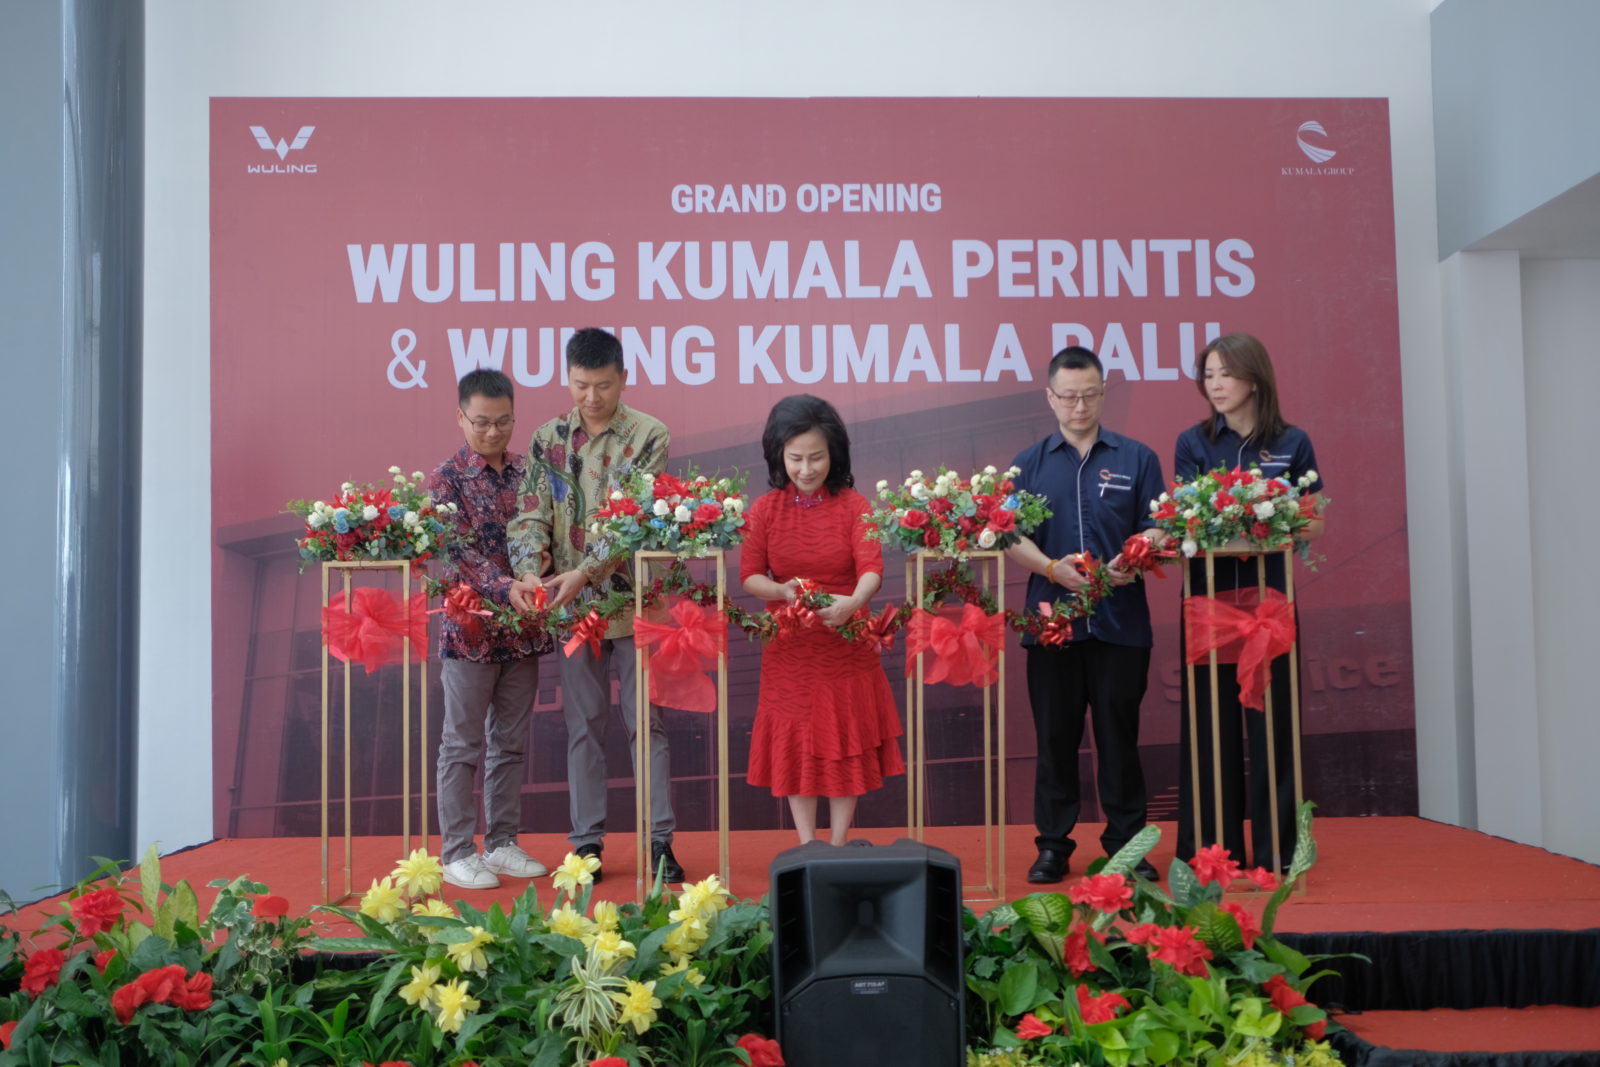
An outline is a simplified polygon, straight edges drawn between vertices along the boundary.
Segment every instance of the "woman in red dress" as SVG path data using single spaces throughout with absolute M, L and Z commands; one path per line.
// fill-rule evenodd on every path
M 841 639 L 833 629 L 868 610 L 868 601 L 881 585 L 883 566 L 880 544 L 865 537 L 870 502 L 853 489 L 848 436 L 836 410 L 821 398 L 801 394 L 778 401 L 769 415 L 762 441 L 772 489 L 751 506 L 741 558 L 742 587 L 774 610 L 794 601 L 801 579 L 834 598 L 812 625 L 778 634 L 765 648 L 747 780 L 787 799 L 802 844 L 816 839 L 817 797 L 828 797 L 832 844 L 843 845 L 860 795 L 880 787 L 884 777 L 905 772 L 897 741 L 901 731 L 893 694 L 874 648 Z

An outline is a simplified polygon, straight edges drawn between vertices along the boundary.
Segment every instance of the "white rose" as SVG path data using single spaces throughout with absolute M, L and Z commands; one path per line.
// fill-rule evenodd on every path
M 369 504 L 365 506 L 362 512 L 362 517 L 364 521 L 371 521 L 376 519 L 379 513 L 377 507 Z
M 356 488 L 354 484 L 348 481 L 341 483 L 341 492 L 345 494 L 353 493 Z
M 426 550 L 430 543 L 430 537 L 425 533 L 419 536 L 417 540 L 417 548 L 419 551 Z
M 879 480 L 876 484 L 876 489 L 878 493 L 882 493 L 887 490 L 889 483 L 885 480 Z
M 1191 508 L 1183 511 L 1182 516 L 1185 520 L 1196 518 L 1198 513 L 1197 509 Z
M 415 482 L 422 482 L 425 477 L 424 473 L 421 471 L 413 471 L 411 475 L 411 480 Z
M 1270 519 L 1276 510 L 1274 504 L 1270 501 L 1264 501 L 1255 504 L 1252 510 L 1258 520 L 1264 521 Z
M 313 503 L 312 508 L 313 512 L 324 512 L 330 510 L 329 506 L 325 501 L 319 500 Z
M 313 512 L 308 518 L 307 523 L 312 529 L 320 528 L 326 524 L 328 520 L 325 515 L 319 512 Z
M 923 472 L 920 470 L 912 470 L 908 476 L 908 481 L 919 480 L 923 478 Z
M 1309 485 L 1318 480 L 1319 476 L 1317 471 L 1313 470 L 1308 470 L 1300 480 L 1301 484 Z
M 744 500 L 739 497 L 731 497 L 724 501 L 724 508 L 726 512 L 736 516 L 742 514 L 744 506 Z
M 927 489 L 922 483 L 918 483 L 911 486 L 910 492 L 913 497 L 920 501 L 928 499 L 929 494 Z
M 666 517 L 671 511 L 670 505 L 664 500 L 659 499 L 654 502 L 653 511 L 654 515 L 658 517 Z
M 393 465 L 388 468 L 388 472 L 395 475 L 399 475 L 403 472 L 400 467 L 396 465 Z
M 623 499 L 623 493 L 619 490 L 613 490 L 610 495 L 610 499 L 614 501 Z
M 993 476 L 997 474 L 997 469 L 992 465 L 986 465 L 982 471 L 986 475 Z
M 1157 503 L 1165 503 L 1169 501 L 1170 497 L 1169 493 L 1164 491 L 1160 495 L 1157 499 Z
M 595 522 L 590 525 L 589 530 L 590 535 L 596 537 L 600 536 L 602 529 L 600 522 Z
M 1198 553 L 1198 543 L 1191 539 L 1184 539 L 1181 545 L 1181 551 L 1186 558 L 1192 558 Z
M 978 542 L 979 547 L 983 549 L 988 549 L 992 548 L 996 541 L 996 534 L 992 529 L 986 528 L 979 533 Z
M 643 475 L 643 479 L 646 484 L 653 484 L 656 476 L 651 472 L 645 472 Z
M 407 526 L 418 526 L 421 520 L 420 515 L 415 511 L 407 510 L 403 517 L 403 523 Z
M 679 504 L 673 512 L 673 517 L 674 521 L 681 524 L 690 522 L 692 514 L 685 505 Z
M 1297 501 L 1288 497 L 1284 497 L 1279 499 L 1276 506 L 1279 513 L 1286 514 L 1291 514 L 1299 510 L 1299 505 Z

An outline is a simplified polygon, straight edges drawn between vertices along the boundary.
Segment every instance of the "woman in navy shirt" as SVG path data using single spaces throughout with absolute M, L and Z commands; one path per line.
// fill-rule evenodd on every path
M 1288 659 L 1281 655 L 1270 666 L 1280 843 L 1276 856 L 1272 842 L 1265 715 L 1261 710 L 1240 708 L 1235 665 L 1219 664 L 1219 712 L 1224 824 L 1218 835 L 1212 786 L 1210 687 L 1202 670 L 1196 674 L 1197 738 L 1190 738 L 1187 696 L 1188 670 L 1182 672 L 1185 699 L 1180 738 L 1180 795 L 1177 855 L 1186 860 L 1195 853 L 1191 745 L 1198 741 L 1203 845 L 1221 841 L 1236 860 L 1246 864 L 1243 831 L 1245 780 L 1242 731 L 1247 727 L 1251 770 L 1248 793 L 1253 864 L 1274 870 L 1287 869 L 1295 836 L 1292 731 Z M 1176 443 L 1175 477 L 1186 481 L 1220 467 L 1258 467 L 1266 476 L 1282 476 L 1292 482 L 1317 469 L 1312 443 L 1304 431 L 1287 423 L 1279 410 L 1274 372 L 1265 346 L 1249 333 L 1231 333 L 1215 339 L 1200 354 L 1202 373 L 1196 384 L 1212 409 L 1205 419 L 1182 433 Z M 1217 592 L 1258 586 L 1257 560 L 1220 557 L 1215 560 L 1215 588 Z M 1266 585 L 1281 592 L 1287 589 L 1282 555 L 1267 557 Z M 1205 593 L 1204 558 L 1190 561 L 1192 592 Z M 1317 518 L 1298 535 L 1307 541 L 1322 535 L 1323 521 Z M 1305 492 L 1316 495 L 1323 487 L 1317 477 Z

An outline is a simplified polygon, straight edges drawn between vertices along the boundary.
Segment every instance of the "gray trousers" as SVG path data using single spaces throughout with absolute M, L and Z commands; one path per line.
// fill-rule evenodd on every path
M 629 744 L 630 759 L 634 758 L 636 738 L 635 676 L 636 670 L 634 638 L 628 637 L 602 640 L 598 658 L 586 647 L 561 660 L 564 712 L 568 735 L 568 781 L 572 828 L 568 839 L 574 847 L 601 843 L 605 830 L 608 776 L 605 753 L 610 716 L 610 666 L 615 665 L 619 688 L 619 705 Z M 670 843 L 676 823 L 671 804 L 668 741 L 660 708 L 651 708 L 651 837 L 654 842 Z
M 437 807 L 442 840 L 441 859 L 447 864 L 473 853 L 478 819 L 473 794 L 474 782 L 480 763 L 483 770 L 484 852 L 515 842 L 521 821 L 521 788 L 530 714 L 538 686 L 539 662 L 537 655 L 506 663 L 479 663 L 458 659 L 442 659 L 441 670 L 445 712 L 437 764 Z

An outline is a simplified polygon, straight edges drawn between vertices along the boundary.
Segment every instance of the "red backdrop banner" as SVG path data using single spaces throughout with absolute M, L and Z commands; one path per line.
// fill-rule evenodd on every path
M 212 326 L 216 808 L 218 834 L 302 833 L 315 786 L 301 769 L 315 767 L 317 581 L 296 576 L 285 500 L 329 496 L 344 479 L 385 481 L 389 464 L 428 471 L 461 443 L 452 414 L 456 377 L 477 365 L 503 369 L 518 384 L 516 445 L 569 405 L 560 353 L 571 329 L 600 324 L 620 334 L 630 363 L 626 400 L 670 425 L 673 463 L 761 471 L 759 427 L 776 398 L 804 390 L 835 401 L 853 429 L 858 485 L 940 466 L 1000 465 L 1052 428 L 1041 369 L 1064 343 L 1089 344 L 1109 368 L 1105 424 L 1153 446 L 1169 476 L 1174 438 L 1207 410 L 1193 383 L 1195 351 L 1218 332 L 1250 330 L 1273 352 L 1285 414 L 1312 434 L 1333 503 L 1322 570 L 1301 573 L 1307 733 L 1320 736 L 1324 813 L 1337 792 L 1365 811 L 1402 812 L 1415 808 L 1401 413 L 1387 104 L 1383 100 L 742 99 L 214 99 L 212 106 Z M 1157 644 L 1144 736 L 1158 814 L 1175 785 L 1177 588 L 1154 586 Z M 559 714 L 538 714 L 525 794 L 530 829 L 564 830 Z M 399 684 L 381 671 L 363 688 L 366 818 L 380 824 L 394 764 L 383 707 Z M 955 769 L 966 754 L 969 697 L 952 696 L 943 734 Z M 736 719 L 747 734 L 756 692 L 753 670 L 735 680 Z M 1021 688 L 1014 701 L 1015 751 L 1032 752 Z M 949 818 L 959 822 L 968 780 L 948 771 Z M 1029 774 L 1014 775 L 1013 817 L 1026 820 Z M 551 668 L 538 707 L 560 707 Z M 698 752 L 700 723 L 686 723 L 681 748 Z M 753 790 L 750 819 L 779 817 Z M 758 649 L 733 650 L 752 669 Z

